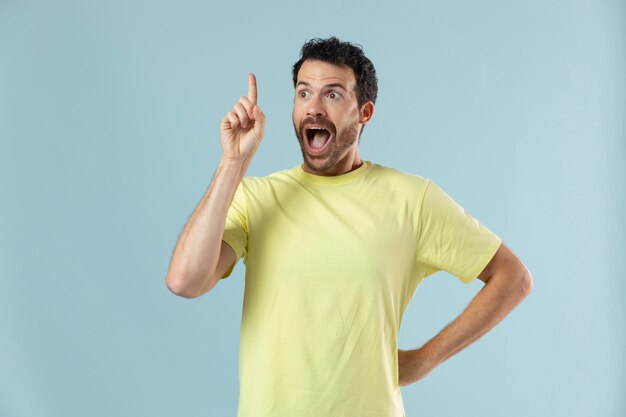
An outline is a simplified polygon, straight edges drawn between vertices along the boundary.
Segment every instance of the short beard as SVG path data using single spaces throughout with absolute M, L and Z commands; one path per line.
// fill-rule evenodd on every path
M 317 172 L 326 172 L 333 167 L 345 156 L 346 150 L 352 146 L 358 140 L 360 143 L 359 122 L 353 124 L 348 126 L 337 134 L 333 139 L 332 149 L 328 155 L 315 156 L 307 155 L 303 141 L 306 140 L 305 133 L 297 128 L 294 122 L 294 130 L 299 142 L 304 163 L 310 171 Z M 316 161 L 323 162 L 323 165 L 311 164 Z

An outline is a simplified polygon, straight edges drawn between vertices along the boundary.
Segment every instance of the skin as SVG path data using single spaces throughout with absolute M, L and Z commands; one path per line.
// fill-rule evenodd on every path
M 173 253 L 166 279 L 166 285 L 174 294 L 188 298 L 195 298 L 211 290 L 236 259 L 235 251 L 222 240 L 227 213 L 237 188 L 243 178 L 264 134 L 265 116 L 257 103 L 257 87 L 255 74 L 248 74 L 248 95 L 240 98 L 223 118 L 220 125 L 220 140 L 222 148 L 222 157 L 211 184 L 192 214 L 180 235 Z
M 258 148 L 264 134 L 265 116 L 257 104 L 257 100 L 258 92 L 255 74 L 250 73 L 248 77 L 248 96 L 241 96 L 228 113 L 223 117 L 220 127 L 220 140 L 222 148 L 222 160 L 240 162 L 247 162 L 246 167 L 252 159 Z
M 352 171 L 362 165 L 358 152 L 358 138 L 363 125 L 367 124 L 373 116 L 374 104 L 369 101 L 359 106 L 357 97 L 355 73 L 349 66 L 339 66 L 316 60 L 305 60 L 298 73 L 292 114 L 295 133 L 300 145 L 303 158 L 302 168 L 306 172 L 322 176 L 339 175 Z M 304 128 L 313 121 L 326 127 L 332 132 L 330 147 L 323 155 L 312 155 L 308 152 L 304 143 L 306 137 Z

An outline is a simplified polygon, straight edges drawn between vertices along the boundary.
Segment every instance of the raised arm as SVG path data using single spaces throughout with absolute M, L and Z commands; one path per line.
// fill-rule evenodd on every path
M 222 239 L 227 214 L 237 188 L 243 178 L 264 134 L 265 117 L 257 104 L 257 89 L 255 76 L 250 73 L 248 81 L 248 95 L 240 98 L 222 120 L 220 128 L 220 139 L 222 150 L 222 157 L 210 186 L 195 209 L 181 233 L 174 249 L 166 279 L 166 285 L 174 294 L 189 298 L 198 297 L 211 289 L 236 258 L 233 250 Z

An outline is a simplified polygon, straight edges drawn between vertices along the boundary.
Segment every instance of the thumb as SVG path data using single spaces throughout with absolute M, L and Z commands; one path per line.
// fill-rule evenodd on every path
M 253 110 L 253 114 L 255 122 L 254 125 L 254 132 L 258 139 L 261 139 L 264 133 L 265 117 L 264 113 L 261 110 L 258 105 L 254 105 Z

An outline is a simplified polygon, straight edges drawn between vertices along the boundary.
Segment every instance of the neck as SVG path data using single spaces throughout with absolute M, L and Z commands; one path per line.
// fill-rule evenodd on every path
M 302 169 L 306 172 L 314 175 L 327 176 L 335 176 L 345 174 L 354 170 L 362 166 L 363 162 L 359 157 L 358 150 L 355 149 L 355 152 L 347 154 L 343 159 L 339 160 L 336 164 L 329 168 L 320 170 L 316 170 L 315 168 L 310 166 L 305 162 L 301 164 Z

